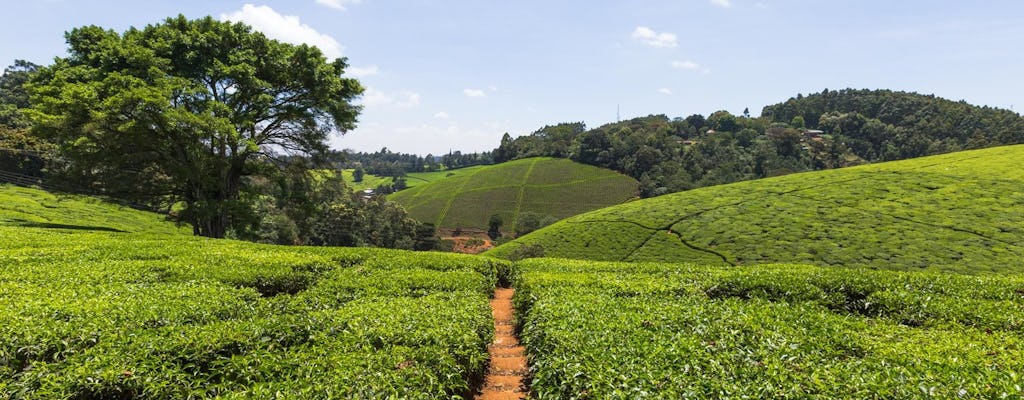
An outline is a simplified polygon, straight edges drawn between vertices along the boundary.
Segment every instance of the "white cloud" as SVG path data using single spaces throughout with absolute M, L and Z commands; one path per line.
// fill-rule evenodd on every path
M 316 3 L 331 8 L 339 10 L 346 10 L 348 5 L 353 5 L 361 3 L 361 0 L 316 0 Z
M 357 77 L 362 77 L 376 75 L 379 73 L 379 68 L 375 65 L 371 65 L 364 67 L 355 67 L 353 66 L 348 68 L 348 74 Z
M 442 111 L 434 114 L 434 118 L 442 119 L 446 119 L 450 118 L 450 115 L 446 112 Z
M 343 48 L 335 39 L 328 35 L 320 33 L 308 25 L 301 23 L 298 16 L 280 14 L 268 6 L 255 6 L 251 4 L 244 4 L 242 9 L 229 14 L 221 14 L 220 19 L 226 21 L 243 22 L 273 39 L 288 43 L 297 44 L 303 43 L 318 47 L 328 59 L 341 57 Z
M 671 95 L 672 93 L 671 89 L 667 88 L 659 88 L 657 91 L 660 93 L 668 95 Z
M 420 94 L 413 92 L 403 92 L 400 94 L 402 101 L 397 102 L 396 106 L 400 108 L 410 108 L 417 107 L 420 103 Z
M 757 2 L 756 4 L 755 2 L 755 7 L 762 9 L 766 9 L 770 7 L 765 3 L 763 2 Z
M 469 97 L 474 98 L 481 98 L 486 97 L 486 93 L 482 90 L 468 88 L 463 90 L 463 94 Z
M 404 91 L 397 94 L 389 94 L 371 87 L 367 87 L 362 98 L 362 104 L 368 107 L 379 107 L 392 105 L 398 108 L 413 108 L 419 106 L 421 98 L 419 93 Z
M 728 8 L 731 7 L 731 0 L 711 0 L 711 4 L 724 8 Z
M 670 65 L 674 68 L 693 70 L 698 70 L 700 67 L 700 65 L 692 61 L 687 60 L 685 61 L 672 61 Z
M 372 107 L 390 104 L 395 100 L 392 97 L 381 91 L 375 89 L 371 87 L 367 87 L 362 98 L 362 104 L 368 107 Z
M 489 87 L 488 85 L 488 90 L 493 91 L 491 92 L 496 92 L 498 91 L 498 87 L 494 85 L 490 85 Z
M 635 29 L 631 35 L 633 39 L 639 40 L 646 45 L 658 48 L 671 48 L 677 46 L 677 37 L 675 34 L 665 32 L 659 33 L 647 27 L 641 26 Z
M 694 71 L 698 71 L 706 75 L 711 73 L 710 69 L 703 67 L 699 64 L 695 62 L 688 60 L 684 61 L 680 61 L 676 60 L 671 62 L 671 66 L 674 68 Z

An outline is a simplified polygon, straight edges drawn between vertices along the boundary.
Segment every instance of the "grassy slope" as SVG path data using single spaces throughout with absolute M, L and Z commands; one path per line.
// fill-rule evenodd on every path
M 467 394 L 484 373 L 493 327 L 488 301 L 497 279 L 494 259 L 439 253 L 417 253 L 378 249 L 287 247 L 194 237 L 157 216 L 77 196 L 56 196 L 39 190 L 0 186 L 0 339 L 0 398 L 319 398 L 326 393 L 338 398 L 444 398 Z
M 154 213 L 136 210 L 86 196 L 64 195 L 54 194 L 40 190 L 0 184 L 0 226 L 16 226 L 54 228 L 100 231 L 142 232 L 162 234 L 191 234 L 191 230 L 166 221 L 164 216 Z
M 568 219 L 493 250 L 489 254 L 501 257 L 522 244 L 540 243 L 548 256 L 600 260 L 690 261 L 711 264 L 749 264 L 771 262 L 794 262 L 830 266 L 865 267 L 907 270 L 936 269 L 963 272 L 1024 272 L 1024 178 L 1018 163 L 1024 156 L 1024 146 L 1009 146 L 837 170 L 808 173 L 699 189 L 603 209 Z
M 622 203 L 633 196 L 637 187 L 636 180 L 612 171 L 575 163 L 565 159 L 531 158 L 471 170 L 463 169 L 460 174 L 392 194 L 388 199 L 403 205 L 413 218 L 433 223 L 442 228 L 469 228 L 486 229 L 490 215 L 497 214 L 502 216 L 506 231 L 514 228 L 519 213 L 530 212 L 562 218 L 606 206 Z
M 440 180 L 457 176 L 471 174 L 478 170 L 487 166 L 480 165 L 450 170 L 446 170 L 430 172 L 417 172 L 406 174 L 407 187 L 410 188 Z M 353 173 L 354 169 L 343 170 L 343 176 L 347 185 L 355 191 L 361 191 L 365 189 L 372 189 L 383 184 L 391 184 L 392 178 L 373 175 L 365 174 L 362 182 L 354 182 Z

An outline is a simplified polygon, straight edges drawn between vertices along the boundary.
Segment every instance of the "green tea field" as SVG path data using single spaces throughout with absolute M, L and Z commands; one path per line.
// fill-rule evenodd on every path
M 489 300 L 498 284 L 515 287 L 515 327 L 529 364 L 527 386 L 504 394 L 534 398 L 1015 398 L 1023 395 L 1024 367 L 1024 281 L 1019 275 L 991 276 L 780 265 L 729 267 L 694 264 L 619 263 L 543 258 L 513 263 L 488 257 L 375 249 L 279 246 L 194 237 L 153 215 L 86 198 L 55 196 L 37 190 L 0 186 L 0 278 L 0 398 L 24 399 L 339 398 L 467 398 L 478 391 L 488 369 L 488 346 L 497 335 Z
M 490 216 L 497 214 L 503 218 L 505 229 L 511 231 L 522 213 L 534 213 L 558 219 L 623 202 L 634 197 L 638 185 L 635 180 L 612 171 L 576 163 L 564 159 L 530 158 L 490 166 L 454 170 L 458 174 L 392 194 L 387 198 L 404 206 L 411 216 L 421 221 L 434 223 L 439 228 L 472 228 L 486 231 Z
M 541 245 L 548 257 L 617 261 L 657 261 L 696 262 L 709 265 L 745 265 L 781 262 L 857 268 L 912 270 L 938 270 L 971 273 L 998 272 L 1024 272 L 1024 178 L 1019 161 L 1024 158 L 1024 145 L 954 153 L 903 161 L 800 174 L 698 189 L 610 207 L 567 219 L 489 251 L 490 256 L 507 256 L 524 244 Z
M 776 265 L 740 268 L 674 264 L 622 263 L 541 259 L 520 261 L 514 283 L 517 288 L 515 299 L 523 343 L 532 365 L 532 394 L 537 398 L 633 399 L 638 398 L 819 398 L 828 399 L 1019 398 L 1024 396 L 1024 281 L 1019 277 L 975 277 L 955 274 L 837 269 L 811 266 Z

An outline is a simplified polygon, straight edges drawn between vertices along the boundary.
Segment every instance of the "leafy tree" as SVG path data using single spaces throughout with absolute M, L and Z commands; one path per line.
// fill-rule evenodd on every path
M 14 65 L 5 68 L 3 74 L 0 78 L 0 125 L 14 129 L 27 127 L 28 123 L 21 114 L 21 110 L 28 108 L 30 104 L 28 93 L 25 86 L 32 74 L 38 70 L 39 66 L 30 62 L 16 59 Z
M 32 108 L 29 112 L 38 133 L 59 143 L 62 155 L 69 160 L 68 172 L 103 192 L 150 203 L 185 202 L 180 219 L 193 225 L 194 234 L 221 238 L 242 213 L 250 209 L 243 194 L 244 177 L 265 174 L 266 160 L 279 160 L 279 153 L 319 155 L 327 149 L 327 136 L 333 131 L 344 132 L 353 128 L 360 108 L 351 103 L 363 90 L 357 81 L 344 77 L 345 59 L 326 60 L 317 47 L 279 43 L 243 24 L 218 21 L 208 17 L 192 21 L 180 16 L 140 29 L 132 28 L 121 34 L 94 26 L 80 27 L 66 34 L 69 56 L 37 71 L 30 85 Z
M 520 214 L 515 227 L 515 233 L 517 237 L 522 236 L 548 225 L 549 225 L 557 221 L 555 217 L 548 215 L 530 212 L 524 212 Z
M 354 182 L 358 183 L 363 181 L 365 172 L 362 166 L 358 166 L 354 169 L 353 174 L 353 178 Z
M 503 224 L 503 220 L 501 216 L 497 214 L 493 214 L 489 219 L 488 226 L 488 233 L 489 237 L 493 240 L 497 240 L 501 235 L 500 229 Z

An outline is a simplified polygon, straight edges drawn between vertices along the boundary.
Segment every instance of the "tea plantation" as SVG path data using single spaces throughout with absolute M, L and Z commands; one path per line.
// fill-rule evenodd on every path
M 522 213 L 530 212 L 559 219 L 588 211 L 621 203 L 635 197 L 638 185 L 636 180 L 613 171 L 576 163 L 565 159 L 528 158 L 495 165 L 454 171 L 455 175 L 417 186 L 390 195 L 388 199 L 403 205 L 412 217 L 424 222 L 434 223 L 438 228 L 473 228 L 486 231 L 491 216 L 496 214 L 502 217 L 505 230 L 511 231 Z
M 780 262 L 856 268 L 860 267 L 904 270 L 938 270 L 971 273 L 998 272 L 1024 272 L 1024 173 L 1019 167 L 1024 155 L 1024 145 L 994 148 L 836 170 L 805 173 L 694 190 L 623 204 L 566 219 L 490 251 L 490 256 L 507 256 L 524 243 L 540 245 L 548 257 L 617 261 L 667 261 L 694 262 L 711 265 L 745 265 Z
M 746 268 L 717 268 L 695 265 L 624 263 L 534 259 L 519 263 L 515 300 L 523 343 L 531 360 L 532 392 L 536 398 L 672 398 L 887 398 L 1021 398 L 1024 394 L 1024 280 L 1019 277 L 977 277 L 961 275 L 839 269 L 809 266 L 777 265 Z
M 1021 275 L 972 275 L 790 265 L 736 267 L 693 264 L 601 262 L 545 258 L 512 263 L 488 257 L 357 248 L 282 247 L 193 237 L 157 216 L 81 197 L 52 195 L 35 189 L 0 187 L 0 288 L 0 399 L 399 398 L 447 398 L 471 396 L 486 371 L 494 327 L 488 301 L 497 283 L 514 285 L 518 330 L 530 363 L 530 395 L 534 398 L 1021 398 L 1024 394 L 1024 281 Z M 1020 265 L 1009 262 L 999 272 L 1011 272 Z
M 190 237 L 156 216 L 83 199 L 57 197 L 35 190 L 0 186 L 5 202 L 0 203 L 0 381 L 0 398 L 36 399 L 225 398 L 443 398 L 470 393 L 483 374 L 493 330 L 488 301 L 504 263 L 490 259 L 439 253 L 426 254 L 370 249 L 281 247 Z M 140 227 L 141 233 L 109 232 Z

